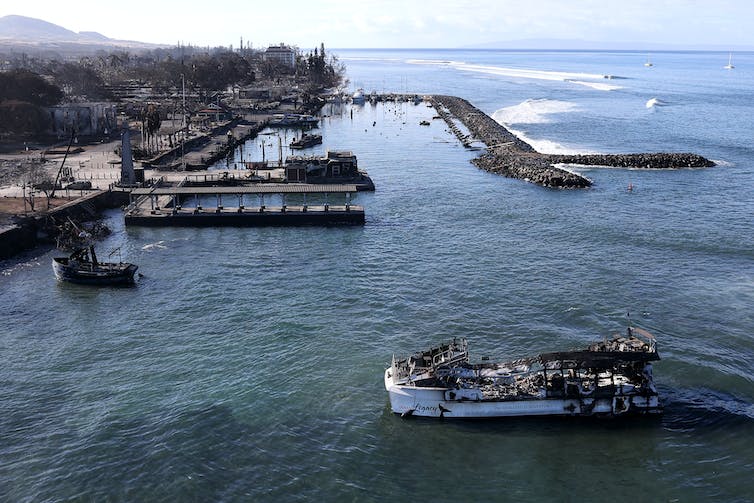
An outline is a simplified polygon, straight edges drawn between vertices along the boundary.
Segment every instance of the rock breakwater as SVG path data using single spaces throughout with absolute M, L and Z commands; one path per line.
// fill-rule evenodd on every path
M 539 153 L 530 145 L 517 137 L 503 126 L 464 99 L 452 96 L 432 96 L 431 102 L 440 115 L 448 122 L 447 114 L 454 116 L 469 130 L 470 135 L 484 143 L 488 150 L 472 162 L 481 169 L 501 175 L 533 182 L 546 187 L 563 188 L 583 188 L 591 186 L 591 181 L 580 175 L 553 166 L 546 156 Z
M 479 168 L 501 175 L 528 181 L 547 187 L 560 188 L 585 188 L 591 186 L 591 181 L 580 175 L 555 166 L 553 164 L 575 164 L 609 166 L 629 168 L 661 169 L 715 166 L 713 162 L 697 154 L 685 153 L 596 154 L 592 155 L 553 155 L 539 153 L 530 145 L 517 137 L 502 125 L 464 99 L 452 96 L 436 95 L 429 99 L 440 116 L 445 120 L 464 145 L 470 146 L 470 135 L 483 142 L 487 148 L 486 152 L 472 161 Z M 469 135 L 463 134 L 453 121 L 453 116 L 469 130 Z
M 549 160 L 554 163 L 564 163 L 586 165 L 593 165 L 632 168 L 655 169 L 667 169 L 713 167 L 715 163 L 699 155 L 691 153 L 638 153 L 634 154 L 599 154 L 577 155 L 548 155 Z

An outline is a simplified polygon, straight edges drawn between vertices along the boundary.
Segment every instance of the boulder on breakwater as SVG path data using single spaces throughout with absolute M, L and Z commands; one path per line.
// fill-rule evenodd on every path
M 487 152 L 472 161 L 476 166 L 487 171 L 509 177 L 532 182 L 546 187 L 557 188 L 586 188 L 591 185 L 591 181 L 583 176 L 555 167 L 543 157 L 536 155 L 516 155 L 505 153 Z
M 550 162 L 559 163 L 633 168 L 658 169 L 691 168 L 712 167 L 715 163 L 699 155 L 691 153 L 638 153 L 636 154 L 599 154 L 577 155 L 548 155 Z
M 452 121 L 448 118 L 448 113 L 460 120 L 474 137 L 485 143 L 487 150 L 484 154 L 472 161 L 476 166 L 487 171 L 509 177 L 529 181 L 546 187 L 561 188 L 583 188 L 591 186 L 591 181 L 580 175 L 553 166 L 546 156 L 539 153 L 530 145 L 517 137 L 503 126 L 464 99 L 451 96 L 432 96 L 432 104 L 453 129 Z
M 554 164 L 570 164 L 593 165 L 631 168 L 662 169 L 708 167 L 715 166 L 713 162 L 697 154 L 685 153 L 594 154 L 586 155 L 552 155 L 539 153 L 530 145 L 517 137 L 506 128 L 462 98 L 452 96 L 436 95 L 431 97 L 431 103 L 460 139 L 468 144 L 468 138 L 464 137 L 452 121 L 450 114 L 458 119 L 474 137 L 483 142 L 487 147 L 487 151 L 481 156 L 471 161 L 477 166 L 487 171 L 532 182 L 546 187 L 565 188 L 585 188 L 591 186 L 591 181 L 583 176 L 554 166 Z

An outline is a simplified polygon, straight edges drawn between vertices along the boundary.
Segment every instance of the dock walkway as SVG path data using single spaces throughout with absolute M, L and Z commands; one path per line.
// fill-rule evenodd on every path
M 331 225 L 363 225 L 365 221 L 364 207 L 351 204 L 351 194 L 358 192 L 356 185 L 271 184 L 256 183 L 246 185 L 224 186 L 159 187 L 135 189 L 131 193 L 132 204 L 126 210 L 125 223 L 132 226 L 268 226 Z M 281 195 L 282 204 L 278 206 L 266 206 L 264 199 L 265 195 Z M 255 195 L 259 197 L 259 206 L 247 207 L 244 202 L 244 195 Z M 215 207 L 203 207 L 200 198 L 213 195 L 216 199 Z M 324 201 L 314 205 L 307 204 L 307 196 L 314 194 L 324 196 Z M 302 204 L 286 205 L 286 195 L 296 195 L 302 198 Z M 329 204 L 330 194 L 345 196 L 344 204 Z M 223 198 L 238 202 L 232 206 L 225 206 Z M 193 206 L 185 207 L 183 203 L 193 197 Z

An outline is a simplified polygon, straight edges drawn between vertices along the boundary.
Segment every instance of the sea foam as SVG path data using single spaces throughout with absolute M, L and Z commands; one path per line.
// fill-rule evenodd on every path
M 596 153 L 580 149 L 575 149 L 547 139 L 535 139 L 527 136 L 525 132 L 511 127 L 511 124 L 543 124 L 553 122 L 552 115 L 580 111 L 579 107 L 574 103 L 565 101 L 544 99 L 530 99 L 516 105 L 499 109 L 492 114 L 492 118 L 497 122 L 506 126 L 509 131 L 541 153 L 548 154 L 579 154 Z
M 524 141 L 530 145 L 538 152 L 544 154 L 576 155 L 581 154 L 596 154 L 597 152 L 584 149 L 575 148 L 568 146 L 546 139 L 537 139 L 529 137 L 522 131 L 514 129 L 508 128 L 508 130 L 521 140 Z
M 663 101 L 658 98 L 654 97 L 647 101 L 645 106 L 649 109 L 656 107 L 666 106 L 667 104 L 668 103 Z
M 572 83 L 581 85 L 592 88 L 597 90 L 608 91 L 623 89 L 623 86 L 602 83 L 600 82 L 594 82 L 582 81 L 567 79 L 567 81 Z
M 549 115 L 580 111 L 578 107 L 575 103 L 565 101 L 545 99 L 529 99 L 517 105 L 502 108 L 494 112 L 492 116 L 497 122 L 505 124 L 535 124 L 548 123 L 553 122 Z
M 620 89 L 624 87 L 602 82 L 606 79 L 612 79 L 617 77 L 600 74 L 596 74 L 573 72 L 566 72 L 505 67 L 464 63 L 464 62 L 441 60 L 425 60 L 411 59 L 406 61 L 408 64 L 439 65 L 451 67 L 464 71 L 507 77 L 567 82 L 588 87 L 599 90 L 608 91 Z

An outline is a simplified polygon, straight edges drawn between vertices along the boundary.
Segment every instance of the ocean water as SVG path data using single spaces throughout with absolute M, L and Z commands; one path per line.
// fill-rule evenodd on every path
M 377 192 L 358 194 L 354 202 L 366 206 L 367 224 L 356 228 L 169 229 L 125 228 L 119 210 L 105 216 L 114 233 L 99 245 L 101 257 L 119 245 L 124 259 L 137 263 L 143 276 L 134 288 L 98 289 L 55 283 L 50 264 L 54 251 L 41 249 L 0 265 L 0 501 L 382 501 L 411 498 L 461 501 L 753 501 L 749 477 L 754 469 L 754 314 L 753 188 L 754 54 L 734 54 L 735 70 L 724 70 L 727 53 L 652 53 L 653 67 L 645 67 L 646 54 L 624 52 L 376 51 L 338 50 L 349 71 L 351 89 L 450 94 L 464 97 L 544 151 L 598 152 L 693 151 L 719 162 L 709 169 L 653 171 L 573 167 L 595 182 L 587 191 L 552 190 L 482 172 L 468 162 L 478 153 L 465 150 L 424 103 L 328 107 L 321 128 L 325 148 L 353 150 L 376 183 Z M 454 336 L 467 336 L 474 356 L 511 357 L 582 346 L 626 327 L 628 312 L 632 322 L 656 334 L 662 360 L 654 367 L 666 414 L 650 420 L 509 419 L 479 422 L 403 420 L 391 413 L 381 377 L 393 353 L 406 354 Z M 237 158 L 260 160 L 261 142 L 277 154 L 274 137 L 252 139 Z

